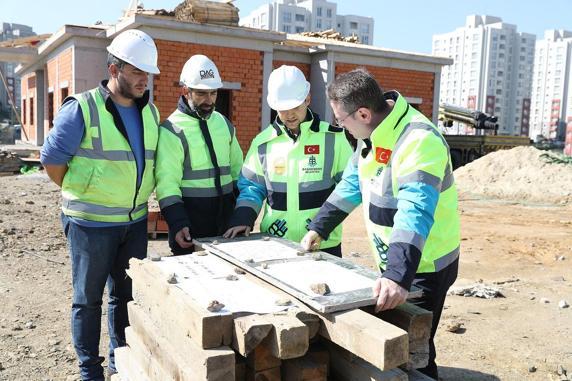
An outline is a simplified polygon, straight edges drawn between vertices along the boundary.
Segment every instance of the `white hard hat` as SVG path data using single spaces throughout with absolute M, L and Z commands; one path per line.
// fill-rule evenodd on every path
M 184 85 L 192 89 L 208 90 L 212 90 L 220 88 L 223 86 L 219 72 L 214 62 L 204 55 L 193 55 L 185 64 L 182 70 L 180 78 L 180 82 Z
M 310 84 L 306 79 L 301 70 L 294 66 L 289 66 L 283 65 L 270 74 L 268 82 L 268 89 L 267 102 L 272 109 L 279 111 L 286 111 L 297 107 L 301 105 L 309 94 L 310 88 Z
M 116 36 L 107 48 L 108 52 L 119 59 L 128 63 L 145 72 L 153 74 L 159 74 L 160 72 L 157 66 L 157 62 L 158 56 L 157 49 L 153 40 L 149 35 L 139 30 L 132 29 L 123 32 Z

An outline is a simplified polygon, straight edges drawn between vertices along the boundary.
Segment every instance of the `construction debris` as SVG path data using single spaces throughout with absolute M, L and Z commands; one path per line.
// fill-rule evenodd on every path
M 478 283 L 470 286 L 455 287 L 450 289 L 448 293 L 450 295 L 455 295 L 467 297 L 476 297 L 480 298 L 491 299 L 505 296 L 497 288 L 480 283 Z
M 32 36 L 13 39 L 8 40 L 0 42 L 0 47 L 5 48 L 10 47 L 8 48 L 23 47 L 36 47 L 42 42 L 51 37 L 51 34 L 44 34 Z
M 303 32 L 298 34 L 306 37 L 319 38 L 347 42 L 360 44 L 359 37 L 355 35 L 347 36 L 344 37 L 340 32 L 337 32 L 333 29 L 328 29 L 328 30 L 313 32 Z
M 232 4 L 232 1 L 222 2 L 199 0 L 185 0 L 175 8 L 174 13 L 176 19 L 182 21 L 190 21 L 195 22 L 231 26 L 238 26 L 239 18 L 239 9 Z
M 24 164 L 22 160 L 16 155 L 10 152 L 4 151 L 0 151 L 0 174 L 6 173 L 7 174 L 12 174 L 20 171 L 20 169 Z

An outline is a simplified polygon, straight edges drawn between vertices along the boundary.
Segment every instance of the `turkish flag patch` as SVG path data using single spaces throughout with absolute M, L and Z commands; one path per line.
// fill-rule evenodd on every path
M 319 154 L 320 152 L 320 146 L 318 145 L 305 145 L 304 148 L 304 154 L 308 155 L 311 154 Z
M 392 151 L 388 149 L 385 149 L 381 147 L 376 147 L 375 156 L 376 161 L 383 164 L 387 164 L 391 156 Z

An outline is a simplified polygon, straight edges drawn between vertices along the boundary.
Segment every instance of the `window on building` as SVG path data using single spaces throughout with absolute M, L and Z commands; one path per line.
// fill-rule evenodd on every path
M 322 24 L 321 19 L 317 19 L 316 22 L 316 26 L 319 30 L 320 29 L 322 28 Z
M 363 36 L 362 37 L 362 43 L 365 44 L 369 44 L 369 36 L 365 35 Z
M 61 89 L 61 95 L 60 99 L 62 103 L 68 96 L 69 92 L 67 87 L 65 87 Z
M 296 33 L 300 33 L 304 32 L 304 27 L 296 27 L 295 30 Z
M 291 23 L 292 21 L 292 14 L 289 12 L 284 12 L 283 15 L 283 22 L 286 23 Z
M 358 23 L 356 22 L 350 22 L 350 29 L 357 30 L 358 28 Z
M 286 33 L 291 33 L 291 26 L 289 25 L 283 25 L 283 31 Z
M 326 13 L 326 14 L 328 18 L 332 18 L 332 10 L 331 8 L 327 8 Z
M 54 95 L 53 91 L 52 91 L 48 93 L 48 123 L 50 130 L 53 126 L 54 112 Z
M 322 15 L 322 7 L 317 7 L 316 11 L 316 15 L 319 17 L 323 16 Z
M 22 123 L 25 124 L 26 124 L 27 120 L 27 101 L 26 99 L 22 99 Z
M 30 97 L 29 101 L 30 115 L 30 119 L 29 117 L 30 123 L 30 125 L 34 125 L 34 98 L 32 97 Z
M 217 93 L 217 97 L 215 106 L 216 110 L 226 116 L 227 118 L 232 119 L 232 91 L 227 89 L 218 89 Z
M 305 20 L 305 15 L 301 14 L 296 14 L 295 17 L 295 21 L 300 22 L 304 22 Z

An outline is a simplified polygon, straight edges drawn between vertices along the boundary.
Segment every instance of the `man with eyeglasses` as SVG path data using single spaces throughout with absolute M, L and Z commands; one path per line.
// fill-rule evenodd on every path
M 278 112 L 274 122 L 254 138 L 245 160 L 238 183 L 240 192 L 235 211 L 224 236 L 230 239 L 241 233 L 249 234 L 265 200 L 267 200 L 260 230 L 276 236 L 299 242 L 307 231 L 307 227 L 320 207 L 330 194 L 339 180 L 352 152 L 342 129 L 320 120 L 319 116 L 308 107 L 310 103 L 310 85 L 299 68 L 292 66 L 282 66 L 272 72 L 268 81 L 268 104 Z M 322 241 L 317 248 L 341 258 L 341 226 L 334 229 L 328 240 Z
M 341 181 L 310 224 L 310 230 L 302 240 L 302 246 L 308 249 L 316 246 L 342 222 L 354 208 L 363 203 L 368 240 L 382 274 L 374 283 L 373 290 L 376 300 L 376 311 L 392 309 L 406 301 L 409 288 L 414 285 L 423 290 L 423 296 L 409 301 L 433 312 L 429 365 L 420 371 L 438 380 L 434 339 L 447 291 L 457 277 L 460 239 L 457 193 L 453 178 L 452 165 L 448 145 L 433 123 L 407 103 L 403 96 L 396 91 L 383 92 L 374 78 L 362 68 L 338 76 L 327 88 L 327 95 L 337 120 L 358 140 L 358 147 L 343 176 Z
M 147 87 L 149 74 L 160 74 L 157 65 L 158 52 L 150 35 L 138 30 L 128 30 L 117 35 L 108 47 L 108 67 L 109 79 L 102 81 L 97 88 L 71 96 L 64 100 L 41 152 L 41 160 L 49 176 L 62 190 L 62 222 L 70 253 L 73 294 L 71 323 L 73 344 L 79 360 L 81 380 L 103 380 L 103 357 L 99 355 L 102 297 L 106 283 L 108 290 L 109 356 L 108 375 L 116 373 L 113 349 L 125 345 L 125 328 L 128 324 L 127 304 L 132 298 L 131 279 L 125 274 L 130 258 L 145 259 L 147 250 L 147 207 L 148 199 L 155 186 L 154 172 L 155 154 L 158 138 L 159 114 L 150 97 Z

